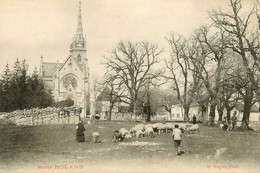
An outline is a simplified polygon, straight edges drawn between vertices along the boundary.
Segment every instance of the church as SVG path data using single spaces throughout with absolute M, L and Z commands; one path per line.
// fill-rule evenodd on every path
M 85 116 L 90 113 L 90 84 L 89 77 L 90 77 L 88 64 L 88 60 L 86 54 L 87 53 L 85 36 L 84 38 L 83 33 L 81 10 L 81 3 L 79 3 L 79 11 L 77 27 L 76 32 L 70 45 L 70 52 L 67 58 L 64 58 L 64 61 L 62 63 L 56 62 L 57 63 L 49 62 L 44 62 L 43 56 L 41 56 L 40 66 L 39 73 L 42 79 L 45 83 L 48 88 L 50 89 L 54 99 L 56 102 L 65 100 L 70 99 L 74 101 L 74 106 L 82 107 L 82 115 Z

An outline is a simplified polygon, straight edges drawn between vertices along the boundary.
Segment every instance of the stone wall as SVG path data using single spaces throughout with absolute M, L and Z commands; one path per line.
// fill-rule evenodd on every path
M 55 124 L 74 124 L 78 123 L 80 111 L 79 109 L 74 107 L 69 107 L 59 108 L 47 107 L 49 108 L 45 108 L 41 109 L 37 108 L 26 110 L 19 110 L 5 114 L 0 117 L 0 121 L 18 125 L 34 125 Z

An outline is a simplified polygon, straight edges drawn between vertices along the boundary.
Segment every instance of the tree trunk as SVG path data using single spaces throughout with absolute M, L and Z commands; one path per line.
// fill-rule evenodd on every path
M 218 108 L 217 108 L 219 116 L 218 121 L 221 122 L 222 122 L 223 116 L 224 106 L 218 106 Z
M 134 122 L 136 122 L 136 105 L 137 107 L 136 101 L 134 101 L 133 110 L 134 118 Z
M 184 106 L 184 121 L 189 121 L 189 111 L 190 107 L 188 106 Z
M 147 115 L 146 122 L 151 122 L 151 106 L 149 106 L 151 105 L 147 106 Z
M 214 124 L 215 114 L 216 104 L 214 103 L 210 103 L 210 109 L 209 118 L 209 122 L 212 124 Z
M 151 107 L 150 100 L 151 96 L 150 98 L 149 84 L 148 86 L 147 97 L 147 115 L 146 122 L 151 122 Z
M 113 105 L 111 106 L 110 107 L 108 113 L 109 114 L 105 116 L 107 116 L 107 121 L 111 121 L 111 118 Z
M 227 112 L 227 119 L 228 123 L 230 123 L 231 111 L 233 110 L 229 107 L 226 108 Z
M 208 107 L 203 104 L 200 104 L 201 114 L 203 123 L 204 122 L 206 122 L 207 108 Z
M 244 104 L 243 115 L 241 127 L 242 129 L 247 130 L 252 129 L 249 126 L 249 122 L 250 112 L 253 96 L 253 89 L 252 91 L 251 87 L 247 87 L 249 88 L 246 88 L 246 92 L 244 100 Z

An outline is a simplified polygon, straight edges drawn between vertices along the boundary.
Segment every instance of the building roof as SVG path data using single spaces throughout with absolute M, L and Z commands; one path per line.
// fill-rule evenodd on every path
M 111 90 L 106 86 L 97 98 L 97 101 L 110 101 L 110 98 Z M 116 99 L 114 95 L 112 99 L 112 100 L 116 102 L 119 102 L 120 100 L 117 96 Z
M 240 112 L 243 112 L 244 110 L 244 105 L 240 103 L 237 103 L 235 108 Z M 251 110 L 250 108 L 250 112 L 259 112 L 259 108 L 255 105 L 252 105 Z
M 55 70 L 57 65 L 59 66 L 57 67 L 60 67 L 62 63 L 57 63 L 43 62 L 42 65 L 42 71 L 43 77 L 52 77 L 52 73 L 53 74 Z
M 110 101 L 110 89 L 107 87 L 106 86 L 97 98 L 97 101 Z

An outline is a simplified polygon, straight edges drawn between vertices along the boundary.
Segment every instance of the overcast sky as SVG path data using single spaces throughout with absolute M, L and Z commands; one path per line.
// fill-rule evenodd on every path
M 148 40 L 158 45 L 162 48 L 166 47 L 165 36 L 172 32 L 187 35 L 191 34 L 193 30 L 201 25 L 209 23 L 208 13 L 211 9 L 221 7 L 227 6 L 227 0 L 82 0 L 82 9 L 83 31 L 86 36 L 87 46 L 87 55 L 91 72 L 102 74 L 105 70 L 101 64 L 104 60 L 103 56 L 108 55 L 108 52 L 115 48 L 120 40 L 126 40 L 135 41 Z M 44 61 L 51 62 L 63 62 L 69 54 L 69 46 L 76 31 L 79 0 L 0 0 L 0 74 L 2 74 L 6 63 L 13 65 L 16 58 L 26 58 L 30 67 L 30 71 L 35 67 L 39 68 L 40 60 L 40 56 L 43 55 Z M 248 5 L 254 1 L 247 0 Z

